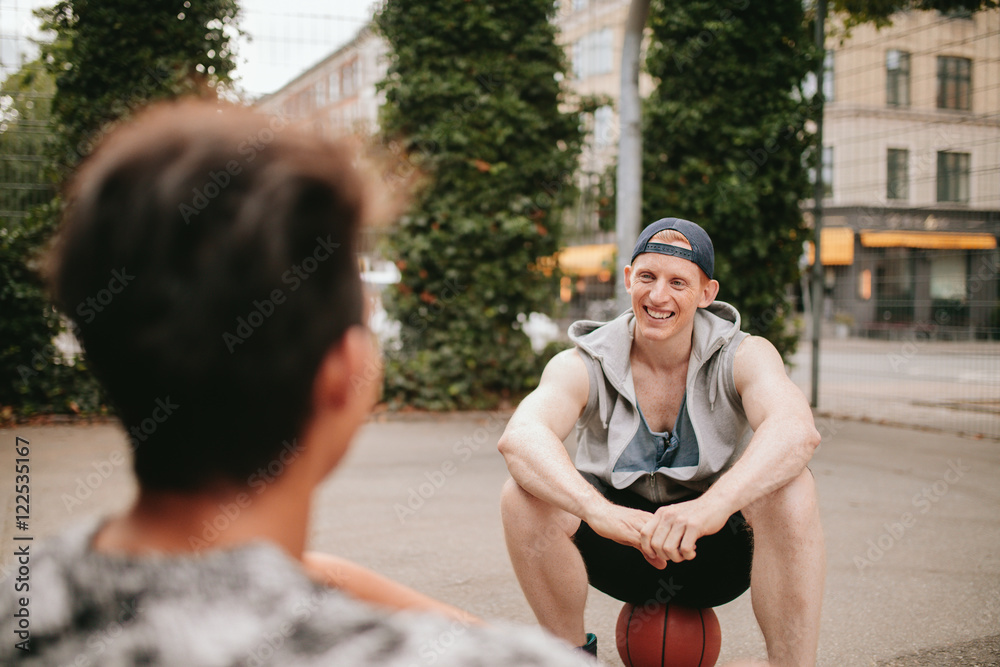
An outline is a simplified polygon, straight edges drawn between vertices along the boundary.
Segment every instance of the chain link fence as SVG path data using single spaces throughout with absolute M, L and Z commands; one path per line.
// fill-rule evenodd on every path
M 1000 149 L 1000 78 L 1000 62 L 995 49 L 983 56 L 976 49 L 1000 38 L 1000 12 L 991 12 L 983 30 L 942 18 L 901 30 L 898 42 L 948 29 L 945 42 L 893 48 L 891 57 L 883 53 L 879 38 L 862 34 L 832 49 L 831 126 L 830 198 L 823 227 L 839 229 L 840 257 L 826 257 L 837 241 L 823 242 L 825 295 L 819 382 L 819 410 L 838 415 L 1000 439 L 1000 309 L 997 282 L 1000 185 L 996 164 Z M 245 2 L 243 26 L 251 39 L 241 47 L 238 74 L 245 86 L 245 98 L 294 119 L 296 111 L 322 131 L 342 131 L 369 119 L 381 101 L 374 87 L 384 73 L 383 49 L 366 29 L 367 16 L 316 2 L 294 3 L 279 13 L 266 2 Z M 47 111 L 53 92 L 52 80 L 33 63 L 38 24 L 29 11 L 37 2 L 0 0 L 3 44 L 0 109 L 0 234 L 9 234 L 25 221 L 33 208 L 50 200 L 56 186 L 46 179 L 45 145 L 51 131 Z M 617 144 L 617 121 L 611 105 L 594 120 L 579 206 L 566 216 L 567 247 L 557 260 L 563 272 L 554 298 L 553 316 L 562 332 L 573 319 L 610 319 L 619 313 L 615 303 L 613 205 L 607 197 L 607 154 Z M 934 59 L 957 54 L 972 61 L 969 88 L 975 113 L 946 118 L 942 114 L 910 113 L 908 125 L 889 125 L 864 117 L 864 104 L 852 102 L 852 94 L 881 96 L 886 85 L 896 100 L 919 105 L 920 90 L 935 84 Z M 802 345 L 790 361 L 791 377 L 809 393 L 808 287 L 795 285 L 792 293 Z M 366 238 L 367 269 L 384 284 L 396 280 L 390 264 L 378 261 L 376 237 Z M 858 149 L 872 143 L 887 146 L 889 165 L 876 165 Z M 945 199 L 968 199 L 945 206 L 920 204 L 921 187 Z M 865 179 L 880 178 L 881 196 L 866 199 Z M 593 12 L 593 31 L 604 30 L 602 12 Z M 935 190 L 944 173 L 949 187 Z M 864 55 L 874 47 L 880 50 L 873 59 Z M 929 134 L 937 144 L 920 144 Z M 954 83 L 960 97 L 964 79 Z

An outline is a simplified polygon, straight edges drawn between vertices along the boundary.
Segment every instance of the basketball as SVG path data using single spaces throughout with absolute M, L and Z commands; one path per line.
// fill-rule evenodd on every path
M 638 606 L 626 602 L 619 615 L 616 628 L 616 642 L 620 656 L 626 667 L 714 667 L 721 649 L 721 628 L 717 617 L 712 608 L 698 609 L 676 605 L 650 604 Z

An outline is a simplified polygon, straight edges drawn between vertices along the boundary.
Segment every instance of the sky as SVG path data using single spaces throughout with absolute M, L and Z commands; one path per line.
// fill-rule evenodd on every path
M 370 0 L 245 0 L 241 3 L 242 15 L 240 26 L 247 35 L 240 41 L 237 52 L 237 83 L 251 99 L 274 91 L 351 39 L 372 15 L 374 3 Z M 19 68 L 23 56 L 30 60 L 38 52 L 29 40 L 40 37 L 38 21 L 32 14 L 33 8 L 53 5 L 55 0 L 0 0 L 0 79 Z

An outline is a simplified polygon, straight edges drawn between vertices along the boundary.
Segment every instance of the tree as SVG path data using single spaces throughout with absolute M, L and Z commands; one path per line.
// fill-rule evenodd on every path
M 559 108 L 564 101 L 559 81 L 565 71 L 565 58 L 554 39 L 552 0 L 527 0 L 516 3 L 473 3 L 460 0 L 389 0 L 376 16 L 376 26 L 390 44 L 391 58 L 387 79 L 380 85 L 387 95 L 380 120 L 383 134 L 405 159 L 400 168 L 416 168 L 427 177 L 416 193 L 413 207 L 392 232 L 387 244 L 402 274 L 401 282 L 387 293 L 387 310 L 401 325 L 401 349 L 387 350 L 386 397 L 392 403 L 432 409 L 483 407 L 524 392 L 536 383 L 540 367 L 524 333 L 516 329 L 519 316 L 553 307 L 554 280 L 536 267 L 538 261 L 557 252 L 560 235 L 560 211 L 573 202 L 572 179 L 582 142 L 579 114 Z
M 37 253 L 49 231 L 44 212 L 38 208 L 52 199 L 55 189 L 45 172 L 48 150 L 52 140 L 49 118 L 54 82 L 39 60 L 26 64 L 0 84 L 2 99 L 0 110 L 0 245 L 0 364 L 0 405 L 17 406 L 23 411 L 67 410 L 76 396 L 73 368 L 63 363 L 51 342 L 59 330 L 59 318 L 46 301 L 42 284 L 37 272 Z
M 47 65 L 56 79 L 56 93 L 52 103 L 52 113 L 57 124 L 58 148 L 55 158 L 61 176 L 89 153 L 100 138 L 116 122 L 127 117 L 133 109 L 152 101 L 192 94 L 215 96 L 217 89 L 228 87 L 235 64 L 232 41 L 239 33 L 237 23 L 239 8 L 236 0 L 175 1 L 169 0 L 62 0 L 51 8 L 39 12 L 44 28 L 55 32 L 55 39 L 41 49 Z
M 810 35 L 800 0 L 776 0 L 767 3 L 738 0 L 721 4 L 713 0 L 659 0 L 652 3 L 649 24 L 653 34 L 645 65 L 658 84 L 643 107 L 643 221 L 673 216 L 690 219 L 703 225 L 712 237 L 716 252 L 716 277 L 721 285 L 720 299 L 731 302 L 742 312 L 744 329 L 770 339 L 785 357 L 794 349 L 796 334 L 788 331 L 786 289 L 799 278 L 798 262 L 809 234 L 798 203 L 812 195 L 804 156 L 811 146 L 811 137 L 804 129 L 812 111 L 802 95 L 802 80 L 816 63 Z
M 833 10 L 847 17 L 847 27 L 871 22 L 878 26 L 890 25 L 892 15 L 898 12 L 910 10 L 920 10 L 937 11 L 948 14 L 953 13 L 970 13 L 983 10 L 1000 8 L 1000 1 L 996 0 L 833 0 L 831 4 Z
M 54 33 L 53 41 L 42 45 L 42 59 L 47 73 L 36 66 L 24 68 L 3 85 L 12 102 L 2 109 L 0 132 L 5 171 L 0 197 L 4 217 L 0 235 L 1 278 L 0 301 L 4 315 L 0 331 L 0 403 L 21 413 L 99 410 L 102 396 L 82 357 L 69 365 L 52 343 L 62 327 L 59 317 L 46 300 L 37 271 L 41 252 L 56 226 L 61 206 L 56 188 L 110 127 L 146 102 L 190 93 L 214 95 L 228 84 L 235 65 L 230 41 L 237 35 L 238 6 L 234 0 L 191 2 L 120 0 L 66 0 L 39 12 L 45 29 Z M 25 193 L 43 193 L 45 203 L 26 200 Z

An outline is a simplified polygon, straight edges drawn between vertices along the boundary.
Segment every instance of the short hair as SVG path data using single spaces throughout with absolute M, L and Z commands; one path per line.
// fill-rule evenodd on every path
M 679 231 L 672 229 L 666 229 L 655 234 L 650 240 L 650 242 L 669 244 L 675 242 L 683 242 L 690 245 L 690 241 Z
M 169 490 L 195 490 L 217 482 L 249 484 L 253 474 L 291 447 L 311 416 L 313 381 L 324 355 L 350 328 L 363 322 L 363 295 L 356 252 L 358 233 L 373 202 L 375 180 L 360 174 L 348 143 L 325 140 L 242 107 L 184 100 L 152 107 L 111 133 L 82 167 L 69 187 L 63 223 L 49 259 L 50 284 L 57 304 L 73 321 L 87 359 L 133 440 L 135 472 L 142 487 Z

